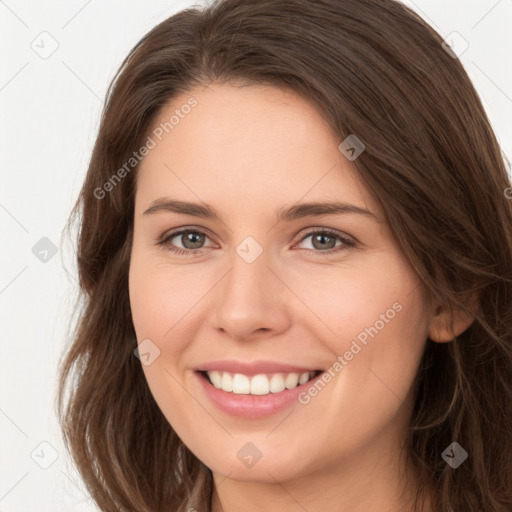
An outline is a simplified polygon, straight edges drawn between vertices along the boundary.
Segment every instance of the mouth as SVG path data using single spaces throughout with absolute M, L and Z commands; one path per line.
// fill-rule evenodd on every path
M 303 385 L 314 379 L 324 371 L 322 370 L 315 370 L 299 372 L 290 372 L 262 373 L 254 375 L 249 375 L 217 370 L 198 370 L 198 372 L 207 383 L 218 390 L 239 395 L 255 395 L 259 396 L 277 394 L 287 390 L 291 390 Z

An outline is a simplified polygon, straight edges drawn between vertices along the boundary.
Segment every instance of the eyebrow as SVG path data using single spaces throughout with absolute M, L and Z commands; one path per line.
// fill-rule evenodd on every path
M 291 221 L 310 216 L 346 214 L 361 214 L 372 218 L 378 220 L 377 215 L 369 210 L 362 207 L 343 202 L 312 202 L 308 203 L 302 203 L 286 208 L 281 208 L 278 212 L 277 221 Z M 220 220 L 220 216 L 216 210 L 211 205 L 174 200 L 163 197 L 155 200 L 150 204 L 149 208 L 144 211 L 142 215 L 150 215 L 162 212 L 171 212 L 205 218 Z

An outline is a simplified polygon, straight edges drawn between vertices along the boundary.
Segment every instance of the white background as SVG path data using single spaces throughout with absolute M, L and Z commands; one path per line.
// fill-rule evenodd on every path
M 1 230 L 0 277 L 1 375 L 0 402 L 0 512 L 97 511 L 64 451 L 54 411 L 57 363 L 65 342 L 65 332 L 76 287 L 76 268 L 70 243 L 61 246 L 61 233 L 83 181 L 99 121 L 104 94 L 122 60 L 137 41 L 156 24 L 177 11 L 192 5 L 192 1 L 170 2 L 155 0 L 150 2 L 81 0 L 36 2 L 0 0 L 0 109 L 2 116 L 0 143 L 0 224 Z M 417 0 L 404 2 L 414 9 L 444 37 L 456 30 L 470 45 L 460 58 L 482 99 L 502 147 L 509 159 L 512 155 L 512 78 L 510 59 L 512 47 L 512 0 Z M 32 248 L 43 237 L 49 238 L 58 249 L 57 254 L 44 263 L 33 254 Z M 41 58 L 31 46 L 50 49 L 52 44 L 58 44 L 56 51 L 46 59 Z M 51 463 L 55 454 L 59 457 L 46 470 L 39 466 Z

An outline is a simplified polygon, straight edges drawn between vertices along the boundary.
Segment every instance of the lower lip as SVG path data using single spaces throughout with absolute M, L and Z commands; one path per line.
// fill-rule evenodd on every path
M 211 401 L 223 412 L 230 415 L 252 419 L 262 418 L 270 416 L 277 413 L 293 404 L 298 402 L 298 395 L 313 384 L 322 376 L 322 373 L 307 382 L 292 389 L 287 389 L 278 393 L 270 393 L 265 395 L 238 394 L 231 392 L 227 392 L 217 388 L 206 379 L 201 373 L 196 371 L 195 374 L 199 381 L 202 388 Z

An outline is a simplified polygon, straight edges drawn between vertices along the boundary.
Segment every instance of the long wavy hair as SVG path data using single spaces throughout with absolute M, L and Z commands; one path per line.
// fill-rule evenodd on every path
M 395 0 L 218 0 L 204 6 L 186 9 L 166 19 L 142 38 L 125 59 L 107 91 L 101 123 L 83 186 L 66 227 L 78 222 L 77 249 L 79 284 L 73 328 L 68 328 L 70 343 L 61 359 L 56 407 L 67 447 L 93 499 L 102 511 L 185 512 L 193 507 L 201 511 L 210 511 L 213 486 L 212 472 L 182 442 L 155 403 L 134 350 L 137 344 L 131 316 L 128 288 L 137 164 L 113 184 L 113 175 L 141 148 L 163 107 L 177 95 L 213 83 L 263 84 L 289 88 L 316 107 L 340 141 L 354 133 L 367 146 L 364 152 L 353 162 L 363 182 L 379 199 L 398 244 L 424 283 L 428 294 L 451 311 L 461 309 L 474 315 L 472 326 L 449 343 L 435 343 L 427 338 L 422 363 L 414 383 L 415 403 L 404 445 L 420 476 L 416 505 L 425 488 L 434 489 L 433 510 L 445 512 L 511 512 L 512 504 L 512 199 L 506 161 L 478 96 L 460 61 L 442 47 L 442 38 L 413 11 Z M 440 455 L 455 440 L 470 456 L 455 470 Z M 469 297 L 477 297 L 477 307 L 470 308 Z

